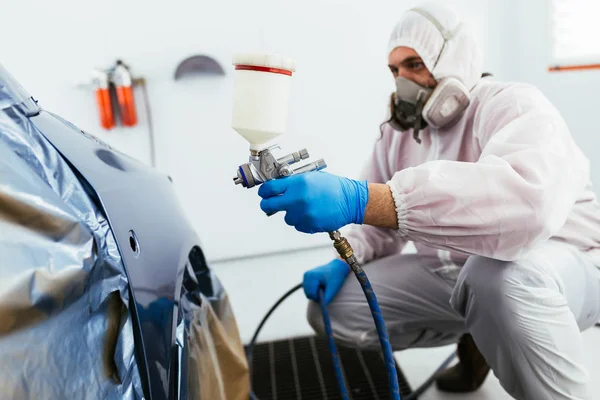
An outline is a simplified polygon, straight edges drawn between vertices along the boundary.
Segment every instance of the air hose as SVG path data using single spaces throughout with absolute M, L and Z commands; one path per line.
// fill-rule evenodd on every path
M 378 333 L 384 357 L 390 390 L 390 398 L 400 400 L 400 394 L 396 366 L 384 321 L 373 289 L 364 271 L 358 262 L 349 243 L 339 232 L 335 231 L 329 234 L 339 255 L 346 261 L 359 281 L 367 299 Z M 323 288 L 319 289 L 319 299 L 328 345 L 332 358 L 336 380 L 343 400 L 349 400 L 349 397 L 337 348 L 334 341 L 331 323 L 324 299 Z M 247 348 L 247 357 L 250 368 L 252 370 L 253 351 L 260 332 L 268 319 L 279 305 L 303 285 L 298 284 L 286 292 L 270 309 L 260 322 Z M 449 356 L 424 383 L 403 400 L 411 400 L 415 399 L 434 383 L 436 374 L 447 367 L 456 355 L 455 351 Z M 252 391 L 250 396 L 252 400 L 259 400 Z
M 270 308 L 257 327 L 247 348 L 247 357 L 250 368 L 252 370 L 253 351 L 260 333 L 266 322 L 277 308 L 290 296 L 298 290 L 302 288 L 301 282 L 293 287 L 280 297 L 274 305 Z M 409 395 L 401 400 L 413 400 L 425 392 L 435 381 L 435 377 L 437 373 L 445 369 L 452 361 L 457 356 L 454 350 L 435 371 L 431 376 Z M 320 304 L 323 317 L 324 325 L 331 327 L 331 322 L 325 306 L 320 300 Z M 334 365 L 336 376 L 343 376 L 342 370 L 339 358 L 337 356 Z M 332 354 L 335 344 L 332 334 L 328 333 L 327 337 L 329 349 Z M 347 391 L 343 378 L 336 380 L 341 394 Z M 250 395 L 250 400 L 260 400 L 252 391 Z M 321 299 L 323 297 L 322 292 L 320 292 Z M 328 332 L 333 332 L 330 328 Z M 335 351 L 337 354 L 337 347 Z
M 342 400 L 350 400 L 344 377 L 340 359 L 333 335 L 331 324 L 326 304 L 325 304 L 323 288 L 319 288 L 319 303 L 321 310 L 329 349 L 331 354 L 335 375 Z M 247 348 L 246 354 L 250 368 L 250 375 L 252 375 L 252 365 L 254 348 L 256 344 L 258 336 L 264 325 L 268 319 L 279 305 L 289 297 L 293 293 L 302 288 L 302 284 L 297 284 L 280 297 L 263 318 L 259 324 Z M 251 389 L 250 400 L 259 400 Z
M 333 335 L 331 323 L 324 298 L 324 291 L 322 287 L 319 290 L 319 303 L 321 308 L 323 320 L 329 348 L 331 355 L 335 374 L 342 400 L 350 400 L 344 377 L 340 359 Z
M 340 256 L 346 261 L 358 280 L 368 302 L 377 331 L 384 358 L 385 365 L 387 373 L 390 393 L 390 398 L 394 400 L 401 400 L 395 361 L 392 349 L 386 327 L 375 293 L 367 276 L 355 256 L 352 248 L 346 238 L 342 237 L 339 231 L 329 232 L 330 239 L 334 241 L 334 246 Z

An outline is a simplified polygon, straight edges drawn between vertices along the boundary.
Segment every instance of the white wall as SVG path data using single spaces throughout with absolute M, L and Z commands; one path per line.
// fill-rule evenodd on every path
M 94 67 L 108 65 L 119 57 L 132 66 L 134 73 L 147 78 L 156 133 L 158 169 L 172 176 L 182 203 L 201 236 L 207 256 L 211 260 L 321 244 L 329 240 L 324 237 L 302 235 L 284 225 L 281 216 L 266 218 L 259 210 L 256 189 L 248 191 L 233 185 L 232 178 L 238 165 L 247 160 L 247 144 L 230 129 L 232 86 L 231 55 L 240 51 L 264 51 L 283 52 L 297 59 L 298 71 L 294 78 L 289 124 L 289 135 L 280 142 L 289 152 L 306 146 L 314 157 L 325 157 L 331 172 L 356 177 L 378 131 L 393 84 L 386 66 L 386 45 L 390 30 L 402 11 L 413 2 L 392 0 L 374 2 L 331 0 L 308 0 L 294 3 L 278 0 L 217 2 L 180 0 L 166 2 L 134 0 L 109 0 L 93 3 L 74 0 L 12 2 L 2 7 L 2 28 L 4 40 L 0 42 L 1 61 L 46 108 L 59 114 L 125 152 L 145 162 L 149 161 L 148 134 L 139 92 L 137 92 L 141 125 L 134 129 L 105 132 L 98 125 L 93 94 L 74 86 Z M 501 1 L 460 0 L 453 3 L 473 23 L 489 56 L 485 67 L 500 77 L 510 76 L 513 60 L 507 57 L 505 35 L 510 2 Z M 226 67 L 226 77 L 206 77 L 175 82 L 172 77 L 177 63 L 187 56 L 198 53 L 212 55 Z
M 567 122 L 576 141 L 590 160 L 591 164 L 592 179 L 597 193 L 600 186 L 600 128 L 597 117 L 600 109 L 600 70 L 565 72 L 548 72 L 547 68 L 551 65 L 551 44 L 549 20 L 550 4 L 547 0 L 529 0 L 516 2 L 511 29 L 507 29 L 512 37 L 513 48 L 506 54 L 508 62 L 513 64 L 515 79 L 533 84 L 542 90 L 545 94 L 557 107 Z

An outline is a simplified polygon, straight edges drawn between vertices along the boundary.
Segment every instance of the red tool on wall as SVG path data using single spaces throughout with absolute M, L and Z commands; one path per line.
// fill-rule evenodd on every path
M 139 89 L 140 98 L 143 102 L 143 111 L 140 116 L 144 119 L 142 123 L 148 132 L 150 151 L 150 166 L 156 166 L 156 153 L 154 135 L 154 127 L 146 79 L 140 76 L 134 77 L 131 73 L 130 67 L 121 60 L 116 60 L 112 66 L 93 70 L 91 85 L 89 79 L 76 83 L 78 87 L 88 90 L 94 88 L 98 117 L 101 127 L 106 130 L 111 130 L 117 127 L 123 127 L 128 128 L 137 126 L 139 121 L 138 116 L 135 89 Z M 195 55 L 185 59 L 178 64 L 175 73 L 174 79 L 179 80 L 189 76 L 198 74 L 225 75 L 224 69 L 214 58 L 204 55 Z
M 121 122 L 124 126 L 131 127 L 137 125 L 137 118 L 135 102 L 133 90 L 134 84 L 129 69 L 122 61 L 118 60 L 111 74 L 111 80 L 114 86 L 116 95 L 118 109 L 121 120 Z
M 110 81 L 109 74 L 105 71 L 99 70 L 95 70 L 93 74 L 93 79 L 92 79 L 95 89 L 96 102 L 98 109 L 98 113 L 101 126 L 105 129 L 112 129 L 115 125 L 114 111 L 112 106 L 110 88 Z
M 120 60 L 117 60 L 114 65 L 105 70 L 98 69 L 93 72 L 93 81 L 100 124 L 104 129 L 109 130 L 117 126 L 118 121 L 123 127 L 133 127 L 137 125 L 138 121 L 134 91 L 134 86 L 144 84 L 143 79 L 133 79 L 129 67 Z

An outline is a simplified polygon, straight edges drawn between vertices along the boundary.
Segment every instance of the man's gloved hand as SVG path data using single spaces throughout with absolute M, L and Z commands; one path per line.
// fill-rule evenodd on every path
M 260 206 L 265 213 L 270 214 L 286 210 L 285 222 L 300 231 L 306 233 L 328 232 L 336 230 L 348 224 L 362 224 L 368 199 L 368 181 L 358 181 L 336 176 L 322 171 L 298 174 L 285 178 L 266 181 L 260 188 L 258 193 L 263 199 Z
M 306 297 L 314 301 L 318 301 L 318 291 L 321 285 L 324 289 L 324 298 L 326 306 L 330 303 L 341 288 L 344 282 L 346 277 L 349 273 L 350 269 L 346 262 L 340 259 L 336 259 L 327 264 L 305 272 L 303 279 L 303 287 Z

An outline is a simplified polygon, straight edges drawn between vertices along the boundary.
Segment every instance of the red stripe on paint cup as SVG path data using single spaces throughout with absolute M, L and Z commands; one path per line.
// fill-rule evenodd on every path
M 289 76 L 292 76 L 292 71 L 283 69 L 267 67 L 262 66 L 246 65 L 236 65 L 235 68 L 237 70 L 246 70 L 272 73 L 281 74 Z

